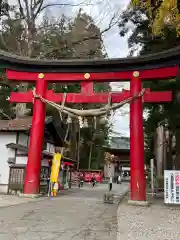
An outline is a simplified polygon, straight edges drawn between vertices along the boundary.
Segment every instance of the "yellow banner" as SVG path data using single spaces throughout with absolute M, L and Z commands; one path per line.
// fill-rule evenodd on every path
M 62 157 L 60 153 L 54 153 L 54 156 L 52 162 L 51 172 L 50 181 L 54 183 L 57 182 L 58 182 L 59 170 L 60 170 L 61 160 Z

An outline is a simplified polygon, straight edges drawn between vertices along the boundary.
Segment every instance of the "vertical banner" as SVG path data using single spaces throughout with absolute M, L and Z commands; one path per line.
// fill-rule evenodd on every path
M 165 170 L 164 173 L 164 203 L 167 204 L 180 204 L 180 171 L 169 170 Z
M 59 172 L 61 164 L 61 156 L 62 158 L 61 154 L 57 153 L 54 153 L 54 156 L 52 162 L 51 172 L 50 179 L 51 183 L 53 183 L 58 182 Z

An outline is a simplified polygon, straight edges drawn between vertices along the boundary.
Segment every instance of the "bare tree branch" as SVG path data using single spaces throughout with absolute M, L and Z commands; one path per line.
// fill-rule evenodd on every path
M 11 117 L 8 115 L 4 113 L 2 109 L 0 109 L 0 114 L 7 118 L 7 119 L 11 120 Z
M 56 3 L 52 4 L 48 4 L 42 7 L 39 12 L 41 12 L 47 8 L 50 7 L 59 6 L 63 7 L 66 6 L 75 7 L 92 6 L 97 4 L 102 1 L 98 1 L 98 3 L 87 3 L 87 0 L 84 0 L 83 2 L 76 4 L 65 3 L 57 4 L 59 3 L 55 4 Z
M 21 0 L 18 0 L 19 8 L 19 10 L 24 19 L 26 19 L 26 17 L 21 3 Z
M 40 12 L 42 11 L 42 7 L 44 0 L 38 0 L 35 4 L 34 2 L 34 6 L 32 10 L 33 10 L 34 14 L 33 18 L 35 19 Z M 36 12 L 35 10 L 36 8 Z
M 28 21 L 31 21 L 30 10 L 29 12 L 28 0 L 24 0 L 26 11 Z

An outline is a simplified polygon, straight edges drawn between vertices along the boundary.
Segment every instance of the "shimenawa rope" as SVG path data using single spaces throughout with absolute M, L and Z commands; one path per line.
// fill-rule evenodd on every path
M 121 102 L 116 104 L 110 105 L 110 100 L 108 100 L 108 104 L 104 107 L 95 109 L 81 110 L 70 108 L 65 106 L 65 103 L 67 94 L 65 92 L 64 95 L 63 100 L 61 105 L 59 105 L 42 97 L 41 95 L 37 94 L 36 93 L 34 88 L 33 90 L 33 94 L 34 98 L 39 98 L 42 102 L 46 103 L 55 108 L 60 112 L 61 115 L 62 111 L 64 113 L 71 117 L 78 118 L 78 116 L 85 117 L 89 117 L 106 115 L 109 111 L 115 110 L 132 101 L 138 98 L 143 96 L 145 92 L 145 89 L 142 89 L 137 95 L 130 97 L 125 100 Z

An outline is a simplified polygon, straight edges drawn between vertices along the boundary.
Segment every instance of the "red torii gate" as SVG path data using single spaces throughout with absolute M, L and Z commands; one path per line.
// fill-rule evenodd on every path
M 161 68 L 157 69 L 136 71 L 116 72 L 90 73 L 49 73 L 25 72 L 6 70 L 8 80 L 19 81 L 36 82 L 36 93 L 49 100 L 58 103 L 63 101 L 63 93 L 55 93 L 47 88 L 49 82 L 81 82 L 81 93 L 68 93 L 66 99 L 66 103 L 108 103 L 109 93 L 95 93 L 93 90 L 93 82 L 118 81 L 130 81 L 130 91 L 126 90 L 121 92 L 112 93 L 112 103 L 117 103 L 137 94 L 142 90 L 142 80 L 165 79 L 177 76 L 178 67 L 174 66 L 174 67 Z M 134 100 L 130 104 L 130 156 L 131 178 L 131 200 L 142 201 L 146 201 L 146 184 L 144 168 L 144 145 L 143 122 L 143 101 L 149 103 L 168 102 L 172 100 L 172 95 L 171 91 L 163 92 L 151 92 L 150 89 L 146 89 L 144 96 Z M 23 103 L 27 103 L 34 102 L 33 112 L 32 127 L 31 131 L 28 158 L 24 188 L 24 194 L 37 194 L 39 189 L 39 175 L 41 163 L 41 154 L 44 134 L 45 112 L 45 104 L 39 99 L 33 99 L 33 92 L 31 90 L 25 93 L 19 92 L 12 92 L 10 98 L 10 102 Z
M 65 95 L 48 90 L 48 82 L 66 83 L 81 82 L 81 93 L 68 93 L 66 97 L 66 103 L 107 103 L 109 99 L 109 93 L 95 93 L 93 90 L 93 82 L 103 82 L 130 81 L 130 91 L 125 90 L 121 92 L 111 93 L 111 99 L 112 103 L 118 103 L 141 92 L 142 88 L 142 81 L 151 80 L 165 80 L 174 78 L 178 75 L 180 60 L 180 46 L 157 54 L 133 58 L 109 60 L 98 60 L 58 61 L 30 59 L 12 55 L 4 52 L 0 52 L 0 65 L 5 68 L 8 80 L 23 82 L 35 82 L 36 94 L 40 95 L 50 101 L 61 103 Z M 130 199 L 134 201 L 146 201 L 146 184 L 144 168 L 144 145 L 143 122 L 143 102 L 152 103 L 168 102 L 172 100 L 172 95 L 171 91 L 163 92 L 152 92 L 147 88 L 144 95 L 133 100 L 130 104 L 130 157 L 131 177 L 130 186 L 131 192 Z M 10 102 L 21 103 L 34 103 L 33 111 L 32 126 L 30 136 L 30 141 L 24 188 L 24 194 L 37 194 L 39 189 L 39 182 L 41 162 L 41 156 L 44 134 L 45 112 L 45 104 L 38 98 L 34 99 L 32 90 L 24 93 L 20 92 L 16 93 L 12 92 L 10 98 Z

